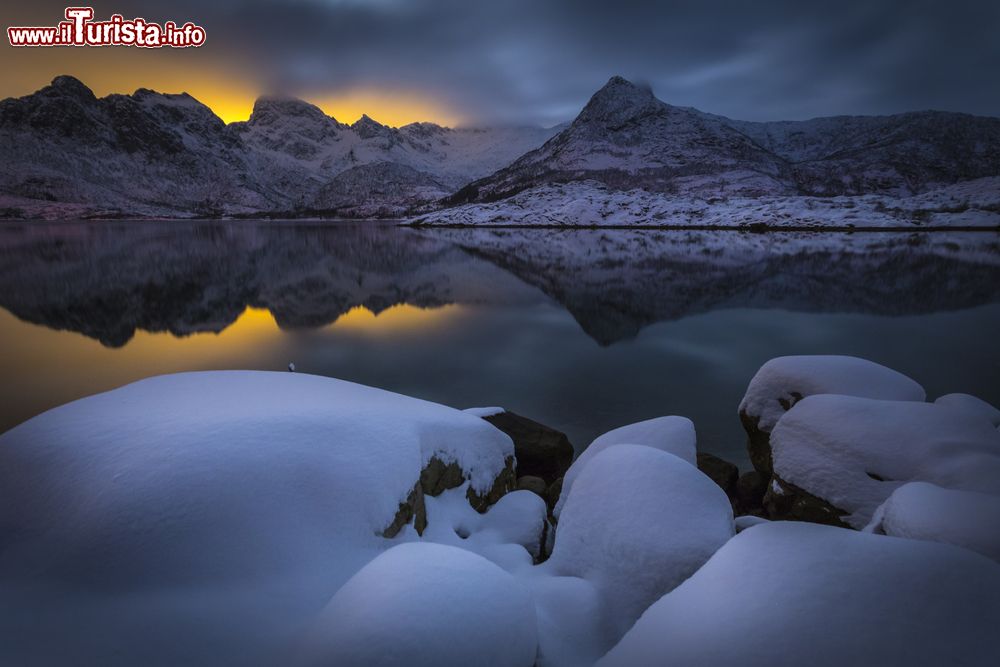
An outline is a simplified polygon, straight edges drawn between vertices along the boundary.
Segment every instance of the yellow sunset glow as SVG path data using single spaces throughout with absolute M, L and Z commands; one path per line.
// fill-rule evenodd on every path
M 231 324 L 219 333 L 205 332 L 178 337 L 166 332 L 139 331 L 121 348 L 113 349 L 81 334 L 56 330 L 23 321 L 0 307 L 0 338 L 5 342 L 0 351 L 0 369 L 14 377 L 30 379 L 16 390 L 29 396 L 44 390 L 45 404 L 56 405 L 96 392 L 109 390 L 146 377 L 189 370 L 247 368 L 283 371 L 289 360 L 283 337 L 288 335 L 280 330 L 271 312 L 266 309 L 248 308 Z M 328 336 L 373 337 L 428 335 L 462 312 L 462 307 L 454 305 L 426 309 L 399 303 L 376 315 L 367 308 L 357 306 L 317 333 Z M 11 409 L 10 414 L 20 421 L 32 415 Z
M 363 306 L 356 306 L 337 319 L 329 328 L 335 330 L 372 333 L 389 333 L 422 329 L 441 324 L 461 312 L 461 307 L 455 304 L 451 304 L 436 308 L 422 308 L 406 304 L 397 304 L 377 314 Z
M 0 98 L 24 96 L 42 88 L 58 75 L 69 74 L 81 80 L 99 97 L 114 93 L 130 94 L 138 88 L 147 88 L 166 93 L 186 92 L 208 106 L 226 123 L 249 119 L 255 100 L 263 91 L 239 72 L 205 66 L 199 58 L 199 50 L 129 50 L 125 58 L 120 48 L 68 49 L 52 48 L 16 53 L 17 57 L 30 66 L 6 67 L 0 86 Z M 352 123 L 365 114 L 383 124 L 398 127 L 412 122 L 429 121 L 450 127 L 463 123 L 463 117 L 426 93 L 415 91 L 394 91 L 371 88 L 356 88 L 328 94 L 305 94 L 299 95 L 343 123 Z

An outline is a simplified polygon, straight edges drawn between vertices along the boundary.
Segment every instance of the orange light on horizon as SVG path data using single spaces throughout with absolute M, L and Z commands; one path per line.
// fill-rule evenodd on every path
M 7 67 L 0 88 L 0 98 L 26 96 L 47 85 L 56 76 L 67 74 L 78 78 L 99 97 L 114 93 L 130 94 L 140 87 L 164 93 L 187 93 L 207 106 L 226 123 L 248 120 L 255 101 L 263 93 L 257 84 L 238 72 L 205 65 L 197 59 L 197 50 L 185 52 L 153 50 L 132 52 L 125 59 L 113 48 L 73 51 L 74 58 L 68 60 L 65 49 L 45 49 L 32 51 L 29 66 Z M 426 121 L 452 127 L 463 123 L 466 119 L 430 94 L 413 90 L 387 90 L 371 86 L 354 88 L 327 94 L 318 93 L 298 95 L 343 123 L 354 123 L 364 114 L 383 124 L 398 127 L 409 123 Z
M 355 306 L 324 329 L 329 330 L 338 330 L 378 335 L 391 334 L 406 331 L 421 330 L 444 324 L 447 320 L 461 313 L 462 307 L 456 304 L 450 304 L 438 307 L 424 308 L 402 303 L 391 306 L 377 314 L 364 306 Z

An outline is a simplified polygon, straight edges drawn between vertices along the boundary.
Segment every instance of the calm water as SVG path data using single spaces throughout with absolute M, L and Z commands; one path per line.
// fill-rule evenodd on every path
M 64 402 L 154 374 L 191 370 L 241 368 L 281 370 L 294 361 L 299 371 L 348 379 L 460 407 L 501 405 L 566 431 L 578 449 L 609 428 L 663 414 L 683 414 L 695 420 L 701 449 L 746 463 L 736 407 L 752 374 L 767 359 L 784 354 L 841 353 L 866 357 L 899 369 L 921 382 L 932 396 L 965 390 L 1000 406 L 1000 237 L 992 233 L 809 235 L 641 231 L 408 230 L 375 223 L 80 223 L 4 224 L 0 234 L 0 431 Z

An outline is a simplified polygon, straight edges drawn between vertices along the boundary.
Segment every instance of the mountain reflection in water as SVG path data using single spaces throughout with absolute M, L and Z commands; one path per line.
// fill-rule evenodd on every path
M 702 446 L 737 459 L 743 450 L 734 406 L 757 365 L 773 355 L 813 352 L 860 353 L 906 371 L 934 391 L 970 391 L 997 403 L 1000 354 L 993 350 L 1000 323 L 1000 237 L 994 234 L 759 234 L 668 231 L 409 229 L 374 223 L 173 222 L 22 224 L 0 225 L 0 305 L 16 317 L 0 317 L 0 370 L 7 379 L 0 431 L 57 403 L 154 373 L 217 367 L 282 368 L 293 359 L 301 371 L 343 377 L 464 407 L 479 403 L 502 404 L 567 430 L 579 448 L 602 429 L 663 413 L 687 414 L 695 418 Z M 63 333 L 46 335 L 25 322 Z M 101 342 L 86 344 L 75 333 Z

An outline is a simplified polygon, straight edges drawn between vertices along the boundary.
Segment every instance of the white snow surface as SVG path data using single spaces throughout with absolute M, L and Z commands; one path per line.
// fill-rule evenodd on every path
M 1000 426 L 1000 410 L 980 398 L 968 394 L 958 393 L 943 395 L 934 401 L 935 404 L 947 406 L 952 409 L 960 411 L 972 417 L 983 417 L 995 426 Z
M 867 665 L 962 665 L 973 667 L 996 665 L 997 653 L 994 638 L 1000 618 L 1000 567 L 983 556 L 947 545 L 885 537 L 801 522 L 775 522 L 747 529 L 726 544 L 686 582 L 651 606 L 620 643 L 597 664 L 601 667 L 718 666 L 732 664 L 767 665 L 771 667 Z
M 468 204 L 433 212 L 413 218 L 414 222 L 430 225 L 595 226 L 738 227 L 759 224 L 775 227 L 897 228 L 942 227 L 1000 227 L 1000 177 L 987 177 L 946 186 L 918 195 L 898 197 L 877 194 L 826 197 L 782 195 L 746 196 L 738 194 L 748 183 L 735 177 L 729 184 L 710 177 L 712 195 L 656 193 L 641 189 L 618 190 L 595 181 L 541 184 L 499 201 Z M 687 185 L 697 189 L 697 182 Z
M 924 482 L 911 482 L 898 487 L 876 511 L 865 531 L 906 538 L 948 543 L 972 550 L 1000 562 L 1000 497 L 976 492 L 946 489 Z
M 553 574 L 581 577 L 591 582 L 606 599 L 611 626 L 608 633 L 619 638 L 651 603 L 686 579 L 735 533 L 731 506 L 723 490 L 686 461 L 670 453 L 645 445 L 625 444 L 609 447 L 592 458 L 578 475 L 559 520 L 553 552 L 545 567 Z
M 552 513 L 558 518 L 576 478 L 594 457 L 609 447 L 621 444 L 630 444 L 643 445 L 669 452 L 696 467 L 696 434 L 694 424 L 687 417 L 673 416 L 665 416 L 651 419 L 617 428 L 598 437 L 580 454 L 565 474 L 561 494 Z
M 486 490 L 514 450 L 510 438 L 479 418 L 451 408 L 352 383 L 304 374 L 239 371 L 192 373 L 155 377 L 53 409 L 0 436 L 0 609 L 7 639 L 0 642 L 0 662 L 26 665 L 25 655 L 57 665 L 76 653 L 106 664 L 113 653 L 120 662 L 136 664 L 275 663 L 274 650 L 357 570 L 392 543 L 378 535 L 387 527 L 431 456 L 459 462 L 474 488 Z M 61 642 L 39 642 L 38 629 L 61 633 Z M 108 627 L 127 633 L 127 640 L 108 635 Z M 175 636 L 187 636 L 188 642 L 173 646 Z
M 743 515 L 735 518 L 735 527 L 737 532 L 741 532 L 754 526 L 771 522 L 767 519 L 752 515 Z
M 483 418 L 500 414 L 506 412 L 506 408 L 495 406 L 491 407 L 476 407 L 464 409 L 463 412 Z
M 927 481 L 942 487 L 1000 495 L 1000 433 L 985 419 L 969 418 L 966 414 L 941 405 L 911 401 L 895 401 L 826 394 L 807 396 L 781 417 L 770 436 L 775 476 L 800 487 L 847 512 L 846 521 L 855 528 L 863 528 L 871 519 L 876 509 L 896 488 L 909 481 Z
M 535 661 L 537 646 L 535 609 L 530 594 L 510 574 L 480 556 L 456 547 L 425 543 L 399 545 L 383 553 L 359 571 L 333 597 L 310 634 L 306 664 L 318 666 L 359 667 L 418 665 L 508 667 L 531 667 Z
M 532 566 L 532 557 L 538 557 L 547 519 L 545 501 L 530 491 L 513 491 L 506 494 L 484 514 L 480 514 L 469 505 L 465 495 L 466 485 L 458 488 L 448 490 L 436 497 L 425 496 L 428 524 L 423 536 L 423 540 L 460 547 L 482 555 L 511 572 L 520 572 Z
M 926 397 L 924 389 L 912 379 L 894 370 L 870 361 L 856 357 L 835 355 L 800 355 L 774 358 L 765 363 L 752 378 L 739 407 L 740 412 L 759 418 L 758 428 L 766 432 L 770 432 L 787 408 L 781 403 L 791 404 L 813 394 L 839 394 L 871 398 L 906 401 L 924 401 Z

